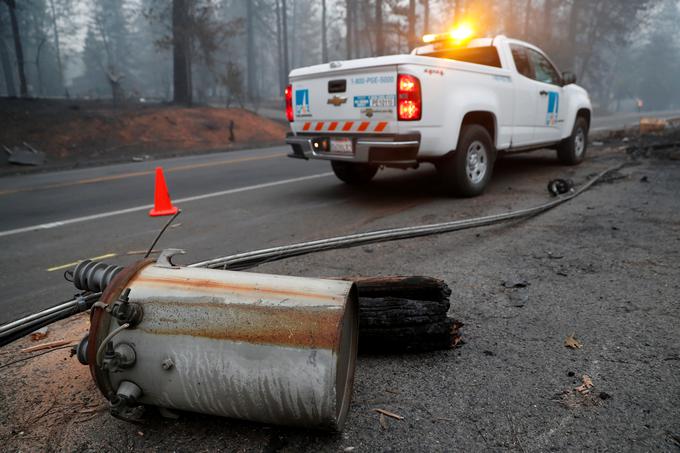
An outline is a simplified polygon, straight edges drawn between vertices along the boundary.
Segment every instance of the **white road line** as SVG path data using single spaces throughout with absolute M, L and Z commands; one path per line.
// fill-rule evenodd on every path
M 10 236 L 23 233 L 55 228 L 67 225 L 89 221 L 151 209 L 153 205 L 149 204 L 125 209 L 86 216 L 69 219 L 3 231 L 0 231 L 0 237 Z M 326 177 L 332 175 L 332 171 L 324 173 L 301 177 L 288 179 L 221 191 L 183 198 L 174 200 L 174 204 L 182 204 L 205 199 L 249 191 L 272 187 Z

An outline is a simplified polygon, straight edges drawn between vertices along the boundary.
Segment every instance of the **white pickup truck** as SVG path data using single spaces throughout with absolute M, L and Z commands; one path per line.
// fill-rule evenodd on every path
M 289 74 L 290 84 L 286 90 L 286 113 L 292 129 L 285 141 L 293 147 L 292 157 L 330 160 L 336 176 L 346 183 L 357 184 L 370 182 L 380 167 L 417 168 L 423 161 L 435 164 L 451 192 L 461 196 L 475 196 L 483 192 L 491 177 L 497 154 L 553 147 L 562 163 L 571 165 L 578 164 L 584 159 L 591 116 L 591 103 L 586 91 L 575 84 L 575 76 L 568 72 L 560 73 L 541 49 L 524 42 L 499 36 L 472 40 L 463 45 L 455 45 L 447 39 L 436 39 L 409 54 L 333 62 L 294 70 Z

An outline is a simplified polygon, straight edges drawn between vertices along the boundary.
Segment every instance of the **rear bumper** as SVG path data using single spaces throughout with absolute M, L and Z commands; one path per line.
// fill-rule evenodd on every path
M 409 165 L 416 164 L 421 139 L 420 134 L 365 136 L 349 136 L 354 142 L 354 155 L 348 155 L 334 154 L 314 146 L 318 141 L 330 138 L 330 135 L 308 134 L 302 134 L 294 135 L 290 132 L 286 139 L 286 143 L 292 146 L 292 152 L 289 157 L 305 159 L 319 159 L 390 165 Z

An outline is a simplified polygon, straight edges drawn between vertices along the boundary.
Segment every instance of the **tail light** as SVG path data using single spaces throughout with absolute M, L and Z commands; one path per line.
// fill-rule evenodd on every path
M 399 74 L 397 81 L 397 98 L 398 120 L 403 121 L 417 121 L 421 119 L 422 113 L 421 88 L 419 79 L 413 76 L 405 74 Z
M 292 85 L 288 85 L 285 90 L 286 113 L 287 119 L 289 122 L 293 122 L 294 120 L 292 101 L 292 95 L 293 97 L 292 89 Z

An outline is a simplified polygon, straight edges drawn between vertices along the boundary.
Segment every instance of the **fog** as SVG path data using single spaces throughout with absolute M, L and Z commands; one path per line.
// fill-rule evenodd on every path
M 463 21 L 471 25 L 478 37 L 502 34 L 527 41 L 543 49 L 562 71 L 571 70 L 590 93 L 597 112 L 680 108 L 680 35 L 676 29 L 680 21 L 680 3 L 676 0 L 283 0 L 0 0 L 0 96 L 97 98 L 128 102 L 172 101 L 184 104 L 256 105 L 281 98 L 289 69 L 323 62 L 408 52 L 419 44 L 423 34 L 442 32 Z

